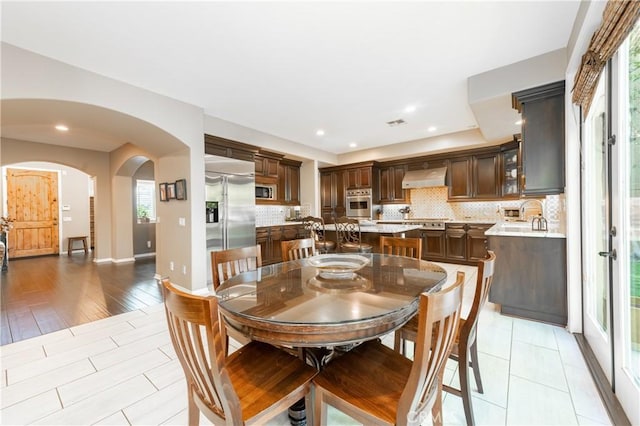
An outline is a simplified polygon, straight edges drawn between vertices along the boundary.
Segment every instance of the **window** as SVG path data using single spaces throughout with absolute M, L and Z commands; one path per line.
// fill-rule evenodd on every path
M 142 180 L 138 179 L 136 182 L 136 208 L 138 223 L 154 221 L 156 217 L 155 204 L 155 181 L 151 180 Z

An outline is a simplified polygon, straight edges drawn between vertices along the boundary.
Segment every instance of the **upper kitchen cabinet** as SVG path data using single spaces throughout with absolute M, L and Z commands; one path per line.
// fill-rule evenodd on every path
M 449 187 L 449 200 L 477 199 L 496 199 L 500 197 L 501 193 L 499 153 L 492 149 L 491 151 L 451 158 L 448 165 Z
M 520 198 L 520 172 L 521 168 L 519 158 L 520 160 L 520 135 L 514 135 L 514 142 L 502 145 L 501 148 L 501 162 L 502 166 L 501 170 L 502 184 L 502 198 Z
M 278 187 L 277 185 L 278 198 L 284 205 L 300 205 L 300 170 L 301 162 L 287 159 L 283 159 L 279 161 L 278 170 Z
M 283 156 L 276 154 L 262 154 L 256 154 L 254 158 L 255 166 L 255 175 L 257 183 L 275 183 L 278 179 L 279 165 L 280 161 Z
M 472 157 L 468 156 L 449 159 L 448 170 L 448 182 L 449 184 L 448 199 L 465 199 L 472 198 L 471 168 L 472 166 Z
M 490 153 L 473 155 L 472 171 L 473 197 L 476 199 L 495 199 L 500 197 L 501 193 L 499 153 L 491 152 Z
M 379 190 L 380 198 L 379 200 L 381 204 L 406 204 L 410 203 L 410 190 L 406 190 L 402 188 L 402 182 L 405 174 L 408 168 L 408 164 L 399 164 L 381 167 L 378 171 L 379 177 Z
M 565 122 L 564 109 L 565 81 L 560 81 L 542 86 L 513 93 L 512 98 L 512 106 L 522 114 L 522 144 L 521 148 L 522 162 L 521 191 L 523 195 L 536 195 L 555 194 L 564 192 L 565 180 L 564 172 L 565 152 Z
M 370 166 L 364 166 L 366 167 L 351 168 L 347 169 L 347 189 L 368 188 L 372 188 L 373 172 L 373 168 Z

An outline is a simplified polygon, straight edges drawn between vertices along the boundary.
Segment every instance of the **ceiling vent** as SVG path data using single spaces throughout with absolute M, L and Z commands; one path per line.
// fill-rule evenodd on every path
M 396 120 L 395 120 L 387 122 L 387 124 L 391 127 L 393 127 L 405 124 L 407 123 L 402 119 L 398 119 Z

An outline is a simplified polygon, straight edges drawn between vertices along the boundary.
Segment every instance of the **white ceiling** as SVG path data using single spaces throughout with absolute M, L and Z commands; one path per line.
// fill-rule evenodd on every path
M 566 47 L 580 2 L 576 1 L 546 1 L 300 2 L 21 2 L 2 2 L 2 41 L 19 47 L 204 108 L 206 114 L 296 142 L 339 153 L 466 130 L 478 126 L 467 99 L 467 77 L 561 48 Z M 33 115 L 28 119 L 16 117 L 14 122 L 3 116 L 3 135 L 55 144 L 55 135 L 43 135 L 42 121 Z M 94 149 L 111 150 L 105 129 L 97 129 Z M 403 118 L 407 124 L 390 128 L 385 122 Z M 90 142 L 91 126 L 85 122 L 84 147 Z M 410 104 L 417 108 L 412 114 L 403 110 Z M 323 129 L 326 135 L 318 137 L 315 130 Z M 122 143 L 114 136 L 112 144 Z

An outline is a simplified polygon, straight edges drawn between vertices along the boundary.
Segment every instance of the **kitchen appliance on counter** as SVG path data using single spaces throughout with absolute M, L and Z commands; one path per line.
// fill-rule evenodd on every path
M 255 190 L 254 163 L 223 157 L 207 155 L 205 157 L 205 170 L 206 232 L 207 252 L 216 251 L 232 248 L 251 246 L 256 244 L 255 229 Z M 210 256 L 207 256 L 208 284 L 212 283 Z
M 346 216 L 350 218 L 361 219 L 372 219 L 372 188 L 361 188 L 359 189 L 346 190 Z

